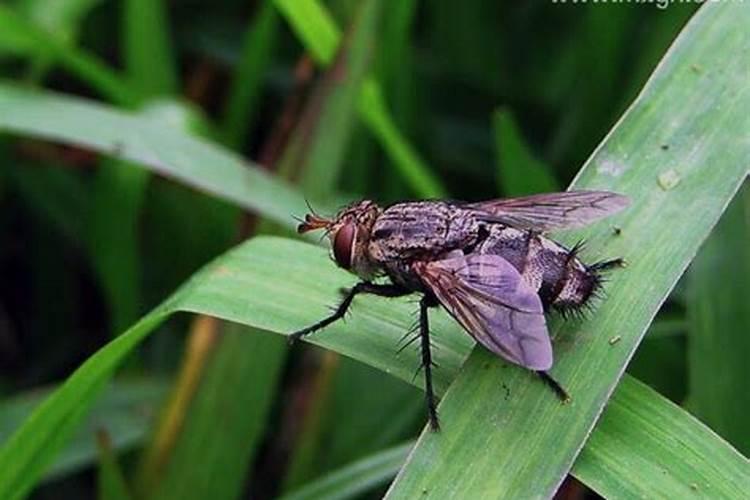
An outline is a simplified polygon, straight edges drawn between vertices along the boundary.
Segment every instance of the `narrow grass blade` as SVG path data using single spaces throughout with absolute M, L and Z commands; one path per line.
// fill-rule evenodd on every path
M 89 213 L 87 240 L 91 262 L 101 283 L 110 314 L 111 334 L 122 331 L 135 321 L 141 312 L 141 295 L 140 291 L 141 273 L 137 233 L 137 224 L 141 205 L 149 179 L 148 171 L 135 167 L 131 164 L 106 158 L 102 161 L 95 175 L 95 181 L 91 187 L 91 198 L 92 209 Z
M 282 173 L 300 172 L 303 190 L 314 199 L 329 199 L 332 195 L 344 165 L 344 159 L 356 116 L 356 101 L 365 74 L 369 66 L 371 48 L 374 43 L 380 7 L 377 2 L 368 1 L 362 4 L 342 44 L 338 54 L 315 89 L 296 128 L 279 166 Z
M 388 494 L 388 498 L 414 498 L 427 492 L 434 497 L 502 495 L 510 497 L 545 498 L 552 496 L 569 471 L 651 320 L 746 176 L 750 145 L 724 130 L 750 130 L 750 116 L 744 111 L 750 104 L 747 60 L 738 65 L 734 54 L 747 50 L 750 44 L 745 27 L 750 20 L 750 11 L 732 3 L 706 4 L 678 38 L 635 103 L 606 138 L 574 181 L 573 188 L 607 189 L 629 195 L 633 204 L 610 222 L 601 223 L 578 235 L 586 234 L 590 248 L 598 250 L 600 258 L 623 256 L 631 265 L 614 276 L 607 287 L 607 297 L 587 321 L 553 325 L 557 362 L 552 372 L 574 398 L 572 404 L 562 406 L 552 393 L 530 374 L 476 349 L 439 406 L 444 422 L 450 422 L 440 434 L 423 432 L 413 453 Z M 690 68 L 697 64 L 705 68 L 700 74 Z M 613 222 L 623 229 L 619 234 L 612 231 Z M 621 342 L 610 344 L 614 336 L 621 336 Z
M 747 294 L 750 285 L 750 185 L 746 185 L 726 213 L 692 265 L 689 276 L 688 311 L 689 324 L 688 333 L 689 397 L 690 409 L 707 424 L 745 454 L 750 454 L 750 426 L 747 421 L 750 410 L 750 392 L 747 387 L 750 376 L 750 367 L 747 356 L 750 351 L 750 308 Z
M 279 18 L 275 7 L 272 2 L 263 2 L 251 23 L 247 28 L 244 38 L 240 61 L 234 71 L 228 97 L 223 110 L 222 129 L 224 141 L 230 148 L 237 150 L 241 149 L 258 115 L 258 107 L 264 76 L 274 50 L 278 36 Z
M 288 21 L 295 32 L 317 63 L 325 66 L 332 62 L 341 39 L 341 32 L 329 12 L 316 0 L 274 0 L 275 6 Z
M 409 442 L 404 444 L 373 454 L 313 481 L 281 497 L 280 500 L 343 500 L 353 498 L 357 498 L 378 486 L 385 485 L 397 472 L 405 460 L 414 443 Z
M 446 190 L 398 129 L 387 107 L 381 88 L 376 80 L 369 78 L 364 81 L 361 91 L 359 102 L 359 108 L 362 118 L 382 145 L 400 174 L 418 195 L 423 198 L 444 198 L 448 194 Z
M 378 82 L 373 77 L 369 77 L 363 82 L 359 97 L 359 111 L 361 117 L 379 141 L 397 168 L 398 172 L 411 187 L 418 196 L 426 198 L 443 197 L 448 193 L 437 178 L 419 156 L 417 152 L 396 127 L 388 109 Z M 291 1 L 287 0 L 276 0 L 276 5 L 292 27 L 307 49 L 319 64 L 326 66 L 332 62 L 341 40 L 341 33 L 324 7 L 316 0 Z
M 51 4 L 44 0 L 22 0 L 13 2 L 15 8 L 27 18 L 31 20 L 37 25 L 54 34 L 64 40 L 69 40 L 75 37 L 86 17 L 92 10 L 100 5 L 103 0 L 62 0 Z
M 52 480 L 80 470 L 95 463 L 97 458 L 97 450 L 95 436 L 97 430 L 104 429 L 111 437 L 111 444 L 116 451 L 127 451 L 134 448 L 143 441 L 152 422 L 155 417 L 158 406 L 166 393 L 167 385 L 166 381 L 145 379 L 143 380 L 117 380 L 105 389 L 104 393 L 94 402 L 90 412 L 44 476 L 43 481 Z M 54 392 L 53 388 L 45 388 L 15 396 L 0 403 L 0 443 L 4 444 L 32 413 L 37 406 Z
M 132 106 L 140 102 L 141 96 L 117 73 L 93 55 L 69 45 L 68 41 L 60 40 L 24 18 L 7 5 L 0 5 L 0 53 L 7 51 L 19 55 L 54 61 L 108 99 L 121 105 Z
M 99 453 L 98 485 L 98 500 L 132 500 L 131 496 L 121 468 L 117 461 L 109 436 L 104 430 L 97 433 Z
M 73 433 L 97 396 L 111 377 L 115 369 L 149 332 L 167 317 L 166 309 L 159 309 L 143 318 L 126 332 L 85 363 L 56 391 L 38 407 L 18 431 L 7 440 L 0 449 L 0 470 L 4 471 L 0 478 L 0 498 L 16 499 L 25 497 Z
M 131 84 L 137 88 L 141 95 L 151 97 L 176 94 L 178 90 L 178 78 L 175 64 L 176 58 L 171 46 L 167 11 L 167 2 L 163 0 L 124 0 L 122 22 L 122 43 L 125 65 Z
M 528 147 L 512 114 L 508 109 L 498 109 L 493 114 L 493 126 L 495 138 L 495 150 L 497 155 L 499 191 L 508 196 L 520 196 L 543 192 L 553 192 L 559 190 L 558 184 L 548 167 L 540 160 L 535 157 Z
M 200 380 L 194 399 L 189 404 L 183 424 L 172 430 L 177 433 L 175 446 L 160 458 L 165 460 L 156 471 L 157 479 L 147 496 L 152 499 L 170 499 L 239 498 L 251 461 L 263 435 L 283 363 L 286 344 L 280 337 L 250 330 L 240 325 L 224 323 L 218 340 L 222 344 L 214 348 Z

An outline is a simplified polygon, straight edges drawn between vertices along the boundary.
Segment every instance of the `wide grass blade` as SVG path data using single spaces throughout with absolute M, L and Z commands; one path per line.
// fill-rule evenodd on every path
M 596 250 L 599 258 L 624 256 L 630 266 L 613 277 L 607 287 L 607 297 L 587 321 L 553 325 L 557 361 L 552 374 L 563 383 L 574 399 L 571 405 L 561 405 L 554 395 L 528 372 L 494 358 L 484 351 L 475 351 L 439 406 L 446 426 L 441 434 L 423 432 L 413 453 L 389 492 L 388 498 L 414 498 L 427 492 L 434 497 L 504 495 L 509 497 L 546 498 L 552 496 L 566 476 L 653 317 L 746 176 L 750 145 L 725 131 L 750 129 L 748 61 L 737 62 L 735 54 L 748 50 L 750 41 L 746 27 L 750 19 L 750 11 L 732 3 L 709 4 L 701 9 L 668 52 L 642 93 L 587 163 L 572 185 L 576 189 L 607 189 L 629 195 L 633 204 L 622 214 L 585 232 L 590 248 Z M 621 227 L 620 234 L 612 230 L 611 223 Z
M 205 141 L 182 133 L 146 117 L 124 112 L 94 102 L 53 93 L 31 91 L 0 82 L 0 132 L 9 132 L 47 139 L 83 147 L 142 165 L 157 173 L 177 179 L 189 185 L 231 201 L 242 207 L 255 211 L 286 227 L 295 227 L 293 215 L 306 213 L 306 205 L 302 196 L 285 183 L 270 175 L 255 165 L 230 152 Z
M 350 275 L 333 267 L 325 250 L 316 246 L 279 238 L 260 237 L 253 239 L 222 256 L 198 273 L 159 308 L 93 356 L 76 371 L 60 389 L 42 404 L 0 451 L 0 498 L 18 498 L 28 491 L 83 415 L 102 383 L 111 376 L 112 370 L 170 313 L 179 310 L 211 315 L 264 330 L 285 334 L 320 318 L 338 298 L 337 290 L 354 282 Z M 606 446 L 593 450 L 597 459 L 592 461 L 597 489 L 605 493 L 621 491 L 624 484 L 634 490 L 647 486 L 640 482 L 641 468 L 681 461 L 681 449 L 673 448 L 671 442 L 682 441 L 691 449 L 713 450 L 693 457 L 694 467 L 719 491 L 731 491 L 738 477 L 750 477 L 750 463 L 698 422 L 683 413 L 680 426 L 673 430 L 672 419 L 652 418 L 653 411 L 638 416 L 647 423 L 631 429 L 638 437 L 619 440 L 618 457 L 622 472 L 616 480 L 606 472 Z M 310 341 L 367 363 L 411 383 L 421 384 L 421 378 L 413 378 L 414 370 L 419 362 L 417 353 L 407 349 L 397 356 L 398 342 L 413 320 L 414 305 L 407 300 L 375 299 L 356 301 L 351 319 L 345 324 L 335 324 L 311 337 Z M 472 348 L 473 341 L 441 311 L 432 317 L 436 358 L 440 367 L 435 377 L 437 392 L 444 393 Z M 593 433 L 604 432 L 618 436 L 621 419 L 603 420 Z M 695 480 L 695 470 L 676 469 L 672 471 L 675 483 L 689 484 Z M 646 407 L 670 405 L 649 391 Z M 713 464 L 717 457 L 730 465 L 717 469 Z M 659 443 L 645 445 L 659 435 Z M 638 405 L 624 401 L 624 408 Z M 614 351 L 623 340 L 610 348 Z M 531 385 L 538 382 L 529 377 Z M 509 386 L 508 378 L 501 381 Z
M 628 377 L 620 383 L 590 438 L 576 461 L 572 471 L 573 475 L 606 498 L 687 498 L 691 497 L 742 498 L 750 488 L 750 464 L 746 458 L 728 445 L 717 445 L 721 440 L 716 434 L 693 417 L 646 386 Z

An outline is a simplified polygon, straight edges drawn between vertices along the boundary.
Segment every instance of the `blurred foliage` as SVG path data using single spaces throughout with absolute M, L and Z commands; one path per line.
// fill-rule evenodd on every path
M 162 301 L 202 265 L 249 235 L 285 232 L 304 211 L 303 196 L 325 211 L 362 195 L 383 201 L 442 195 L 468 201 L 565 187 L 629 104 L 699 3 L 675 2 L 664 10 L 654 4 L 557 4 L 553 2 L 370 0 L 163 1 L 155 0 L 10 0 L 0 5 L 0 85 L 29 94 L 39 107 L 25 109 L 31 116 L 48 110 L 50 128 L 63 128 L 68 118 L 32 92 L 53 91 L 100 101 L 128 113 L 122 119 L 92 111 L 88 120 L 69 124 L 71 136 L 88 131 L 92 150 L 45 140 L 52 132 L 0 134 L 0 442 L 4 442 L 40 399 L 38 387 L 60 382 L 87 358 Z M 278 337 L 219 321 L 206 332 L 198 321 L 180 317 L 168 322 L 129 358 L 123 371 L 33 491 L 33 498 L 174 498 L 275 498 L 342 498 L 375 496 L 395 473 L 423 422 L 422 394 L 412 386 L 354 361 L 304 345 L 288 352 Z M 750 405 L 745 396 L 748 305 L 742 294 L 750 278 L 747 262 L 748 203 L 737 200 L 682 285 L 666 302 L 631 364 L 630 372 L 678 404 L 684 404 L 743 453 L 750 451 L 748 427 L 740 424 Z M 204 162 L 187 173 L 171 167 L 198 159 Z M 142 153 L 165 144 L 165 156 Z M 183 142 L 176 133 L 192 135 L 194 142 Z M 161 418 L 153 418 L 160 400 Z

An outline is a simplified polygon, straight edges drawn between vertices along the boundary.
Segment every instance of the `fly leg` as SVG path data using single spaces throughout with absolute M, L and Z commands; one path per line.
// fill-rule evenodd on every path
M 422 365 L 425 377 L 425 397 L 428 411 L 430 428 L 433 431 L 439 431 L 439 423 L 432 380 L 432 368 L 434 365 L 431 355 L 431 349 L 429 335 L 428 309 L 438 304 L 432 296 L 424 295 L 420 301 L 420 333 L 421 343 Z
M 402 287 L 391 284 L 378 284 L 362 281 L 346 291 L 344 298 L 333 313 L 329 316 L 318 322 L 310 326 L 289 334 L 289 342 L 293 343 L 305 336 L 323 328 L 344 317 L 356 295 L 364 293 L 387 297 L 397 297 L 413 293 Z
M 570 402 L 570 397 L 563 387 L 546 371 L 536 371 L 536 374 L 546 383 L 548 387 L 555 391 L 560 400 L 564 403 Z

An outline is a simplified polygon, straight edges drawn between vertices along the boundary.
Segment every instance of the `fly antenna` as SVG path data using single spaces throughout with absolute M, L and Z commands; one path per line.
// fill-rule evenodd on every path
M 319 215 L 312 206 L 307 197 L 305 197 L 305 202 L 307 207 L 311 214 L 315 216 L 315 217 L 322 218 Z
M 298 233 L 303 233 L 317 229 L 327 229 L 331 223 L 331 220 L 321 216 L 315 211 L 305 196 L 305 202 L 310 212 L 305 216 L 304 220 L 295 217 L 300 223 L 297 229 Z

